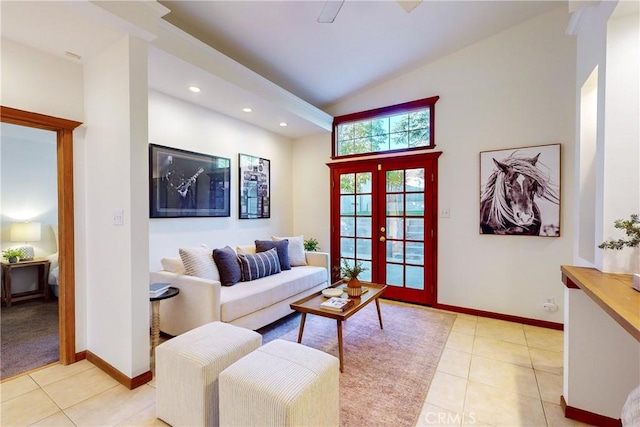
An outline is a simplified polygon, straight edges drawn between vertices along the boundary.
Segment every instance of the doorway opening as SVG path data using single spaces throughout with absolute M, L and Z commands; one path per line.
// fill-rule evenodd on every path
M 82 123 L 74 121 L 16 109 L 8 107 L 0 106 L 0 120 L 4 123 L 8 123 L 52 131 L 56 132 L 58 215 L 59 248 L 58 246 L 59 262 L 58 288 L 59 296 L 58 300 L 60 363 L 66 365 L 76 362 L 75 343 L 75 304 L 74 211 L 73 174 L 73 130 Z

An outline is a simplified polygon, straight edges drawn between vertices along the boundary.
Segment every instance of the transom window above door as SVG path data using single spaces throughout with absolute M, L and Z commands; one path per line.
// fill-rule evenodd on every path
M 434 107 L 439 97 L 438 96 L 387 107 L 336 117 L 333 124 L 333 141 L 332 158 L 339 158 L 376 153 L 395 152 L 417 149 L 434 148 Z

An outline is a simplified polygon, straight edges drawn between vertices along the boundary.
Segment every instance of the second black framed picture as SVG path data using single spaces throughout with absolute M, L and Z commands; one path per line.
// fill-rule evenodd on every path
M 255 219 L 270 218 L 270 160 L 245 154 L 239 153 L 239 219 Z

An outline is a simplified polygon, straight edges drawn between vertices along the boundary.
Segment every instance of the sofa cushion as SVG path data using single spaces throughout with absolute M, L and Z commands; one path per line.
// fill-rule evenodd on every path
M 220 296 L 221 312 L 220 310 L 221 321 L 228 322 L 258 311 L 326 282 L 327 278 L 327 269 L 323 267 L 312 266 L 308 265 L 287 270 L 275 275 L 269 276 L 250 282 L 241 282 L 232 287 L 224 288 Z
M 288 248 L 288 252 L 290 264 L 292 267 L 299 266 L 303 266 L 307 265 L 305 254 L 304 245 L 304 239 L 303 235 L 299 235 L 301 236 L 283 237 L 272 236 L 273 241 L 289 240 Z
M 239 254 L 238 259 L 240 264 L 241 270 L 242 281 L 250 281 L 275 274 L 280 273 L 281 270 L 277 252 L 275 248 L 270 249 L 270 250 L 254 254 Z
M 240 246 L 237 246 L 236 249 L 237 254 L 254 254 L 256 253 L 256 249 L 255 245 L 244 245 Z
M 281 241 L 261 240 L 256 240 L 255 243 L 256 253 L 264 252 L 274 248 L 276 249 L 280 264 L 281 270 L 290 270 L 291 268 L 288 251 L 289 241 L 286 239 Z
M 241 281 L 241 271 L 239 262 L 235 251 L 231 247 L 227 246 L 226 247 L 213 250 L 213 259 L 214 259 L 220 274 L 220 281 L 223 286 L 232 286 Z
M 165 258 L 167 257 L 161 259 L 161 263 L 163 270 L 174 273 L 179 274 L 186 274 L 186 269 L 185 271 L 184 265 L 181 258 Z
M 184 266 L 185 274 L 193 276 L 213 280 L 220 280 L 220 275 L 217 267 L 212 257 L 210 249 L 203 247 L 195 247 L 191 248 L 180 248 L 179 251 L 180 257 Z

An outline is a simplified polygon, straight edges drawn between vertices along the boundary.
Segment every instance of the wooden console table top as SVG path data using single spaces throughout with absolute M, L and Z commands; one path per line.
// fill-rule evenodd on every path
M 632 287 L 632 276 L 628 274 L 605 273 L 593 268 L 569 266 L 561 266 L 563 284 L 569 288 L 578 288 L 582 290 L 618 323 L 633 336 L 640 343 L 640 292 L 635 291 Z

